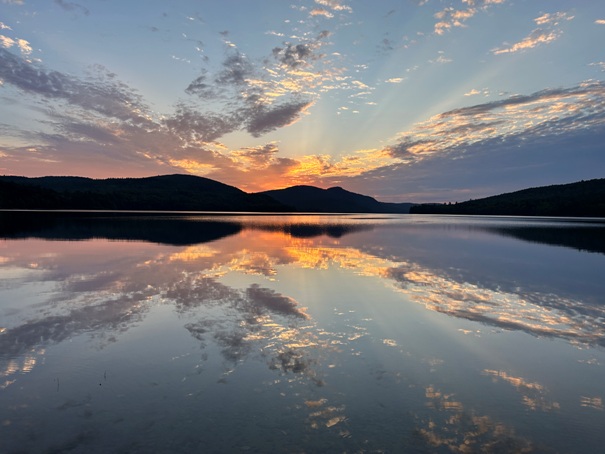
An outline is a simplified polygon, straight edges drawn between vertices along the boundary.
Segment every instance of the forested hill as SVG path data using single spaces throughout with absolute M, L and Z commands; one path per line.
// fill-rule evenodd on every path
M 605 179 L 595 179 L 573 183 L 532 188 L 465 202 L 452 204 L 426 204 L 416 205 L 411 208 L 410 213 L 421 214 L 453 214 L 476 215 L 549 216 L 590 217 L 605 217 Z
M 237 188 L 206 178 L 189 175 L 167 175 L 146 178 L 94 179 L 79 177 L 42 177 L 34 178 L 11 176 L 0 176 L 0 209 L 77 210 L 144 210 L 167 211 L 191 211 L 312 212 L 369 213 L 408 213 L 411 203 L 382 203 L 368 196 L 353 193 L 338 187 L 325 190 L 309 186 L 297 186 L 286 189 L 249 194 Z
M 93 210 L 147 210 L 170 211 L 285 211 L 289 209 L 268 196 L 260 194 L 249 194 L 237 188 L 206 178 L 188 175 L 166 175 L 144 178 L 104 179 L 100 180 L 80 177 L 45 177 L 33 178 L 9 176 L 0 176 L 0 208 L 4 209 Z
M 323 189 L 311 186 L 301 185 L 283 189 L 267 191 L 260 193 L 271 197 L 283 204 L 291 207 L 296 211 L 302 212 L 341 213 L 409 213 L 410 207 L 414 204 L 408 203 L 392 203 L 380 202 L 371 197 L 351 192 L 339 187 L 334 187 L 327 189 Z

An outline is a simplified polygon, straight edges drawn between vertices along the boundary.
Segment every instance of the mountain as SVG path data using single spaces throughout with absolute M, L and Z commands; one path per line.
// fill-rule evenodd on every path
M 371 197 L 350 192 L 340 187 L 335 187 L 327 189 L 322 189 L 311 186 L 300 185 L 283 189 L 266 191 L 257 193 L 271 197 L 282 204 L 291 207 L 293 211 L 304 212 L 360 213 L 409 213 L 410 207 L 414 204 L 408 203 L 388 203 L 380 202 Z
M 443 214 L 488 215 L 541 216 L 596 217 L 605 217 L 605 179 L 595 179 L 573 183 L 531 188 L 509 193 L 453 204 L 422 204 L 413 206 L 409 212 L 416 214 Z
M 79 177 L 45 177 L 33 178 L 10 176 L 0 176 L 0 209 L 48 209 L 103 210 L 148 210 L 171 211 L 263 211 L 282 212 L 288 210 L 285 206 L 263 194 L 249 194 L 237 188 L 206 178 L 188 175 L 167 175 L 146 178 L 94 179 Z

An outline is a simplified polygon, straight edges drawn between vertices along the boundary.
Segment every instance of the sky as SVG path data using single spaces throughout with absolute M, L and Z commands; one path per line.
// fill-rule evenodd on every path
M 325 188 L 338 186 L 388 202 L 456 202 L 532 187 L 605 177 L 605 3 L 601 0 L 197 0 L 120 2 L 113 0 L 0 0 L 0 174 L 29 176 L 74 175 L 98 178 L 148 176 L 181 173 L 203 176 L 253 192 L 304 184 Z

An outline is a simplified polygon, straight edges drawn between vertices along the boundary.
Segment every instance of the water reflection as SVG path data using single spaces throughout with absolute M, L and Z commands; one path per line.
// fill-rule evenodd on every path
M 587 418 L 583 410 L 603 415 L 602 389 L 605 337 L 605 287 L 600 276 L 605 256 L 578 251 L 600 252 L 594 231 L 603 233 L 604 227 L 593 221 L 569 227 L 590 231 L 590 248 L 566 237 L 566 222 L 531 221 L 529 226 L 519 225 L 520 220 L 438 221 L 433 217 L 298 216 L 294 217 L 198 215 L 189 216 L 111 217 L 98 214 L 36 221 L 38 214 L 26 214 L 27 222 L 1 225 L 0 268 L 0 388 L 5 393 L 0 430 L 11 437 L 20 432 L 19 418 L 38 425 L 42 414 L 25 409 L 40 404 L 21 396 L 26 390 L 44 403 L 39 390 L 49 389 L 49 379 L 57 396 L 70 392 L 67 375 L 79 376 L 78 368 L 64 365 L 57 352 L 95 350 L 82 356 L 106 361 L 93 380 L 96 386 L 109 388 L 116 363 L 124 367 L 145 350 L 130 351 L 139 337 L 159 350 L 174 347 L 168 367 L 157 358 L 141 368 L 159 373 L 159 379 L 132 370 L 132 379 L 139 382 L 116 392 L 117 399 L 144 406 L 140 413 L 147 414 L 164 399 L 140 390 L 160 388 L 183 408 L 162 410 L 175 415 L 175 420 L 209 418 L 209 412 L 227 412 L 221 385 L 248 404 L 249 411 L 242 414 L 259 423 L 249 433 L 272 433 L 272 442 L 260 442 L 242 429 L 241 438 L 224 441 L 228 429 L 207 435 L 218 451 L 255 447 L 260 452 L 291 441 L 281 452 L 312 451 L 320 446 L 346 452 L 394 451 L 513 452 L 547 452 L 550 433 L 540 428 L 541 420 L 532 420 L 522 429 L 515 415 L 526 410 L 547 419 L 549 424 L 583 420 L 587 436 L 582 449 L 598 445 L 591 428 L 599 425 L 599 418 Z M 108 415 L 115 400 L 100 404 L 90 390 L 54 403 L 57 411 L 88 420 L 107 423 L 93 408 L 100 405 Z M 93 452 L 105 437 L 89 428 L 55 445 Z M 551 376 L 581 371 L 586 378 L 584 384 L 561 389 Z M 535 368 L 532 347 L 545 362 L 560 354 L 567 360 Z M 545 241 L 534 240 L 537 231 L 559 229 Z M 162 386 L 174 369 L 173 391 Z M 122 360 L 104 357 L 125 348 Z M 16 437 L 34 451 L 42 445 Z M 503 337 L 502 332 L 528 334 L 532 337 Z M 566 450 L 573 451 L 573 440 L 561 438 Z M 272 428 L 289 420 L 278 436 Z M 199 400 L 197 406 L 183 403 L 183 398 Z M 131 436 L 132 428 L 121 435 L 125 444 Z M 51 435 L 37 433 L 41 444 Z M 553 237 L 562 248 L 552 248 Z

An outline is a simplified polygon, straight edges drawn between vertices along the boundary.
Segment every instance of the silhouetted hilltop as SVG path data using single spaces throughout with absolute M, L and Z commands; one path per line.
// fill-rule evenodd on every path
M 237 188 L 206 178 L 188 175 L 167 175 L 146 178 L 102 179 L 94 179 L 79 177 L 45 177 L 33 178 L 10 176 L 0 176 L 0 209 L 69 209 L 92 210 L 148 210 L 171 211 L 269 211 L 284 212 L 286 207 L 265 195 L 246 193 Z
M 388 203 L 380 202 L 371 197 L 350 192 L 340 187 L 335 187 L 327 189 L 323 189 L 311 186 L 300 185 L 278 190 L 272 190 L 259 193 L 272 197 L 277 201 L 285 205 L 292 207 L 294 211 L 307 212 L 362 213 L 409 213 L 411 203 Z
M 532 188 L 465 202 L 452 204 L 426 204 L 416 205 L 411 208 L 410 212 L 416 214 L 452 214 L 477 215 L 547 216 L 592 217 L 605 217 L 605 179 L 594 179 L 574 183 Z

